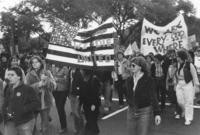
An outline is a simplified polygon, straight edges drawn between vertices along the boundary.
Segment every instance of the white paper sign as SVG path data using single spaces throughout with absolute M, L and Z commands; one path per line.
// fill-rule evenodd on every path
M 185 23 L 184 19 L 182 15 L 180 15 L 167 25 L 162 27 L 158 26 L 155 25 L 145 19 L 143 20 L 143 24 L 141 34 L 141 52 L 145 55 L 149 54 L 151 52 L 155 54 L 165 54 L 168 49 L 173 49 L 177 50 L 181 48 L 184 48 L 188 50 L 188 32 L 187 27 Z

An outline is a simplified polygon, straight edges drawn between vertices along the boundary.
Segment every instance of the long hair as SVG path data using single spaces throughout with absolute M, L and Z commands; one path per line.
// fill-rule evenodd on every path
M 186 51 L 182 50 L 181 50 L 177 52 L 177 56 L 184 62 L 182 63 L 181 63 L 178 70 L 178 74 L 180 74 L 180 71 L 183 67 L 186 61 L 188 61 L 188 55 Z
M 38 61 L 41 65 L 40 69 L 38 70 L 40 71 L 44 69 L 45 69 L 45 65 L 43 59 L 42 61 L 41 57 L 37 56 L 33 56 L 32 58 L 31 56 L 30 62 L 30 66 L 29 71 L 34 70 L 33 66 L 32 66 L 34 58 L 35 59 L 39 60 Z

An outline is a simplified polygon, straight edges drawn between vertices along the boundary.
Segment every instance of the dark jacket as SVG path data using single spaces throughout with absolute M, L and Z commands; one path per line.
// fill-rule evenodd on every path
M 40 106 L 40 101 L 34 89 L 29 86 L 22 83 L 18 86 L 13 90 L 12 91 L 11 87 L 7 87 L 4 92 L 4 97 L 3 114 L 5 122 L 9 120 L 14 121 L 15 124 L 18 125 L 25 123 L 29 121 L 34 118 L 34 113 Z M 12 114 L 12 117 L 8 118 L 7 115 L 8 117 L 7 113 Z
M 164 59 L 161 65 L 162 66 L 164 77 L 163 75 L 164 79 L 166 79 L 169 66 L 170 66 L 170 62 L 169 58 L 165 57 L 164 58 Z M 156 67 L 154 62 L 151 67 L 151 75 L 154 79 L 155 77 L 155 75 Z
M 184 75 L 184 79 L 186 83 L 188 83 L 193 79 L 192 76 L 190 69 L 190 62 L 186 62 L 183 69 Z
M 96 76 L 91 76 L 89 80 L 87 81 L 81 81 L 80 84 L 80 104 L 89 105 L 87 106 L 93 105 L 100 106 L 100 88 L 101 86 L 99 81 Z
M 149 76 L 146 74 L 144 74 L 138 81 L 137 85 L 135 89 L 135 91 L 133 91 L 134 81 L 132 76 L 130 77 L 126 80 L 127 100 L 129 106 L 132 107 L 138 108 L 138 109 L 150 106 L 153 106 L 154 114 L 155 115 L 159 115 L 160 113 L 160 111 L 157 98 L 156 99 L 155 84 L 154 79 L 153 79 Z
M 74 70 L 71 70 L 71 75 L 72 73 L 71 78 L 71 83 L 70 94 L 74 96 L 80 96 L 80 85 L 83 80 L 83 78 L 79 69 L 75 69 L 77 70 L 72 71 Z

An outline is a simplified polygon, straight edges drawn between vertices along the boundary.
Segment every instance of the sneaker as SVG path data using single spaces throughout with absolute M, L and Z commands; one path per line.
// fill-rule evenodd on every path
M 67 129 L 65 128 L 60 130 L 59 129 L 59 134 L 63 134 L 63 133 L 67 132 Z
M 191 125 L 191 121 L 190 120 L 186 120 L 184 124 L 187 125 L 185 126 Z
M 180 119 L 180 115 L 178 114 L 176 114 L 175 117 L 175 119 Z

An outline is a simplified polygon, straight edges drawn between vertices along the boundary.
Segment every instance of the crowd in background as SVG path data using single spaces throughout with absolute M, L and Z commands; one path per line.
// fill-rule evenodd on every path
M 66 100 L 70 99 L 73 121 L 74 119 L 75 134 L 80 135 L 95 135 L 99 134 L 98 120 L 100 113 L 100 106 L 103 106 L 104 112 L 109 112 L 112 106 L 112 95 L 113 91 L 117 92 L 119 100 L 119 107 L 129 106 L 127 118 L 129 135 L 134 132 L 138 135 L 147 135 L 151 124 L 152 111 L 155 117 L 155 122 L 157 126 L 161 123 L 161 119 L 160 115 L 166 110 L 166 104 L 167 98 L 174 106 L 174 118 L 179 119 L 184 117 L 185 121 L 185 125 L 190 125 L 193 120 L 193 104 L 195 96 L 195 92 L 199 91 L 199 82 L 197 73 L 193 61 L 193 55 L 185 50 L 176 51 L 172 50 L 165 55 L 155 54 L 150 53 L 146 57 L 139 53 L 134 56 L 125 57 L 122 51 L 116 54 L 115 67 L 113 71 L 82 69 L 56 64 L 58 63 L 48 64 L 45 61 L 44 56 L 36 54 L 28 55 L 29 54 L 11 56 L 7 53 L 2 53 L 0 57 L 0 67 L 1 111 L 1 120 L 4 127 L 4 135 L 29 135 L 36 134 L 37 129 L 44 135 L 48 135 L 49 124 L 52 118 L 50 114 L 51 109 L 54 104 L 56 105 L 60 123 L 60 129 L 59 133 L 67 133 L 67 119 L 65 109 Z M 38 129 L 36 125 L 39 116 L 41 119 L 41 129 Z M 104 98 L 104 103 L 100 100 L 102 95 Z

